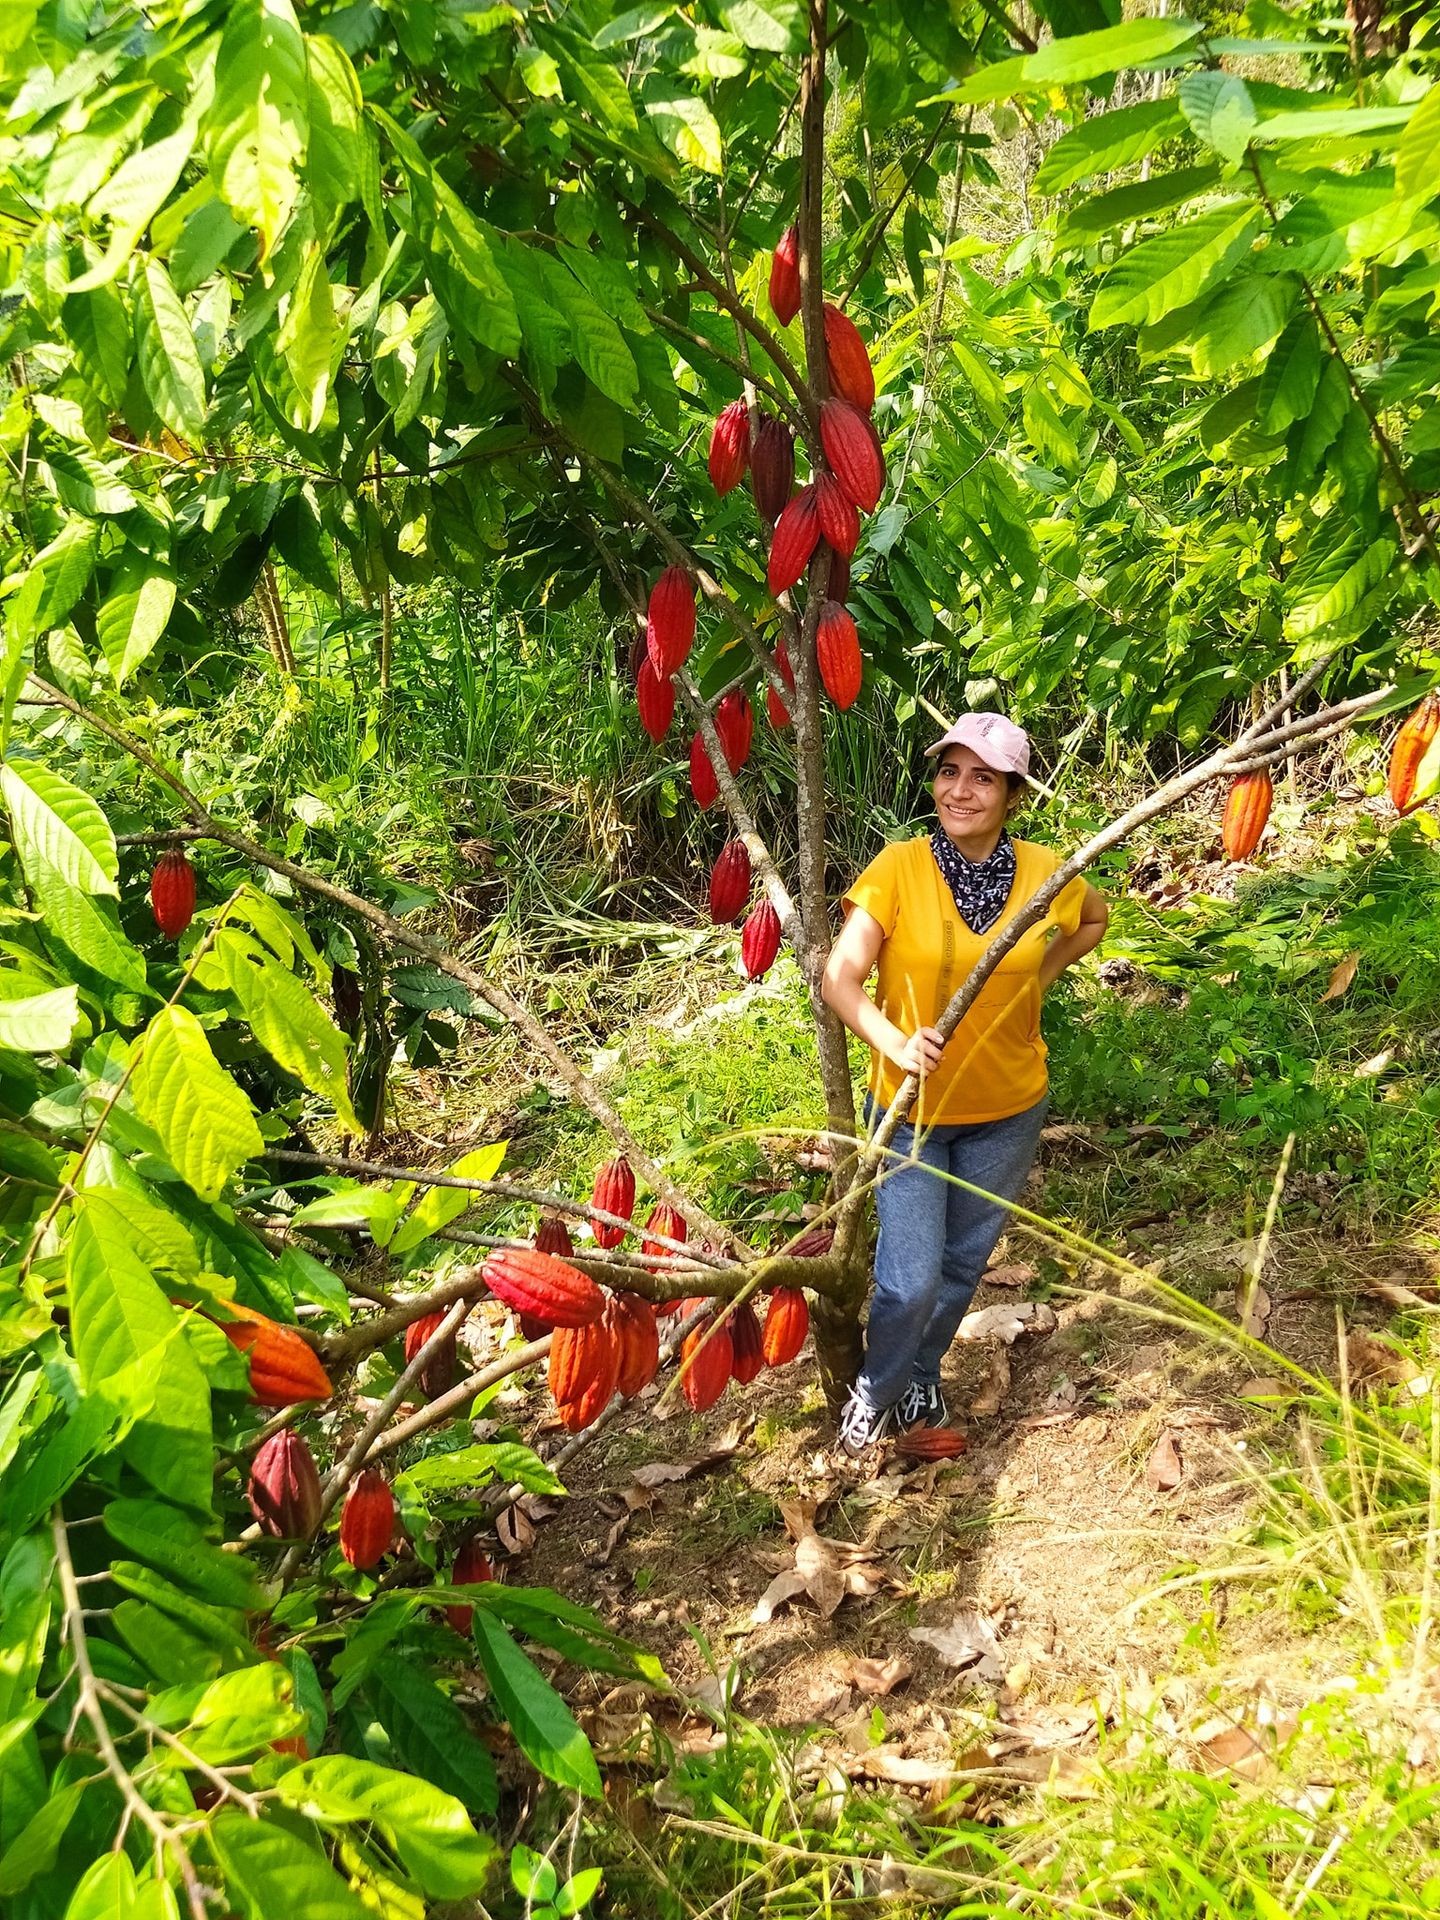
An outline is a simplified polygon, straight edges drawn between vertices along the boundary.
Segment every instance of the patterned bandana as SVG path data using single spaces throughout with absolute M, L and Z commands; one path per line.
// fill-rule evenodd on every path
M 980 934 L 989 930 L 1000 917 L 1007 903 L 1016 876 L 1016 854 L 1008 833 L 1003 830 L 996 846 L 986 858 L 978 862 L 968 860 L 938 827 L 931 835 L 931 848 L 941 875 L 950 889 L 961 917 L 973 933 Z

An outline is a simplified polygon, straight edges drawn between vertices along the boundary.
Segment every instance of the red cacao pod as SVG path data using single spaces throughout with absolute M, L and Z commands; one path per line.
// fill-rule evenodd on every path
M 790 712 L 772 686 L 767 685 L 766 690 L 767 713 L 772 726 L 777 730 L 781 730 L 790 724 Z
M 772 256 L 768 295 L 772 311 L 783 326 L 788 326 L 798 313 L 801 301 L 798 229 L 793 224 L 785 231 Z
M 650 661 L 657 676 L 664 679 L 676 672 L 690 655 L 696 628 L 696 603 L 694 582 L 681 566 L 670 566 L 662 572 L 651 591 L 647 611 L 647 647 Z
M 822 473 L 816 477 L 816 511 L 821 534 L 836 555 L 847 561 L 858 543 L 860 524 L 858 510 L 836 480 L 830 474 Z
M 607 1310 L 607 1321 L 614 1339 L 617 1357 L 616 1389 L 627 1399 L 635 1397 L 653 1380 L 659 1364 L 659 1340 L 655 1312 L 648 1302 L 633 1294 L 622 1293 L 612 1297 Z
M 834 1232 L 833 1228 L 813 1227 L 800 1236 L 788 1250 L 789 1257 L 819 1257 L 829 1252 L 833 1244 Z
M 389 1483 L 379 1469 L 367 1468 L 352 1483 L 343 1505 L 339 1538 L 340 1549 L 345 1559 L 358 1570 L 367 1570 L 375 1566 L 389 1549 L 395 1526 L 396 1507 Z
M 710 878 L 709 903 L 712 920 L 718 925 L 731 925 L 740 918 L 748 901 L 752 883 L 752 866 L 749 853 L 743 841 L 736 840 L 727 845 L 715 862 Z
M 648 1230 L 674 1241 L 685 1243 L 688 1237 L 688 1226 L 683 1217 L 675 1209 L 661 1202 L 653 1208 L 645 1224 Z M 673 1250 L 659 1244 L 653 1240 L 647 1239 L 642 1242 L 642 1252 L 647 1255 L 674 1258 Z
M 689 759 L 689 770 L 692 795 L 698 807 L 703 811 L 708 811 L 718 797 L 718 781 L 702 735 L 697 731 L 692 740 Z
M 1393 803 L 1401 816 L 1409 813 L 1419 804 L 1414 797 L 1419 768 L 1440 727 L 1440 694 L 1430 692 L 1402 725 L 1393 744 L 1388 767 L 1388 788 Z
M 912 1429 L 897 1438 L 895 1445 L 898 1453 L 920 1461 L 930 1461 L 956 1458 L 967 1451 L 967 1438 L 955 1429 L 946 1427 Z
M 510 1306 L 549 1327 L 581 1326 L 597 1321 L 604 1311 L 604 1296 L 600 1288 L 581 1271 L 558 1258 L 531 1249 L 507 1247 L 493 1250 L 482 1264 L 482 1276 L 493 1294 Z
M 823 308 L 825 350 L 831 388 L 845 401 L 868 414 L 875 399 L 875 380 L 868 353 L 862 338 L 852 321 L 836 306 L 826 301 Z
M 434 1400 L 449 1390 L 454 1383 L 457 1355 L 456 1339 L 452 1334 L 431 1357 L 419 1377 L 419 1387 L 427 1400 Z M 438 1330 L 446 1316 L 443 1311 L 422 1316 L 406 1328 L 404 1347 L 406 1364 L 412 1363 L 420 1350 Z
M 457 1551 L 451 1566 L 451 1582 L 459 1587 L 490 1583 L 495 1577 L 492 1561 L 476 1537 L 472 1536 L 463 1543 Z M 445 1607 L 445 1617 L 453 1629 L 463 1637 L 470 1637 L 473 1621 L 473 1605 L 465 1604 Z
M 618 1376 L 619 1348 L 607 1318 L 588 1326 L 559 1329 L 552 1340 L 548 1374 L 549 1389 L 568 1431 L 577 1432 L 591 1425 L 612 1399 Z
M 867 417 L 844 399 L 831 398 L 820 409 L 820 433 L 826 459 L 841 489 L 857 508 L 865 512 L 873 511 L 883 491 L 885 479 L 885 463 L 878 436 Z
M 775 960 L 781 940 L 781 925 L 775 909 L 768 899 L 762 899 L 748 917 L 742 930 L 741 949 L 741 967 L 747 979 L 753 981 L 763 977 Z
M 534 1239 L 534 1245 L 537 1251 L 568 1260 L 574 1253 L 573 1239 L 565 1223 L 556 1216 L 546 1216 L 540 1223 Z
M 1268 770 L 1261 769 L 1235 779 L 1227 793 L 1222 818 L 1222 845 L 1227 860 L 1238 861 L 1248 858 L 1258 844 L 1269 818 L 1273 799 L 1273 784 Z
M 592 1193 L 592 1205 L 601 1210 L 627 1220 L 633 1217 L 635 1197 L 635 1177 L 626 1157 L 618 1156 L 603 1164 L 597 1172 Z M 596 1222 L 591 1225 L 596 1244 L 604 1249 L 611 1249 L 619 1245 L 625 1237 L 624 1229 Z
M 776 526 L 771 545 L 767 573 L 767 583 L 771 594 L 777 595 L 795 586 L 803 576 L 820 537 L 814 485 L 806 485 L 785 508 Z
M 321 1487 L 314 1459 L 304 1438 L 286 1429 L 272 1436 L 258 1449 L 252 1462 L 247 1487 L 247 1502 L 263 1533 L 274 1538 L 307 1539 L 319 1524 L 321 1511 Z
M 715 420 L 708 456 L 708 473 L 717 493 L 721 498 L 739 484 L 748 467 L 750 428 L 748 405 L 743 398 L 726 406 Z
M 851 571 L 849 557 L 832 549 L 830 568 L 826 592 L 827 598 L 841 604 L 847 601 L 850 587 Z
M 760 421 L 752 448 L 750 473 L 752 493 L 757 512 L 763 521 L 771 525 L 777 521 L 791 496 L 794 482 L 794 448 L 792 434 L 787 425 L 775 416 L 766 415 Z
M 150 887 L 152 910 L 156 925 L 167 938 L 178 939 L 190 924 L 196 904 L 196 874 L 184 851 L 172 850 L 162 855 L 152 873 Z
M 762 1345 L 767 1364 L 772 1367 L 779 1367 L 794 1361 L 803 1346 L 809 1330 L 808 1308 L 803 1292 L 797 1289 L 776 1289 L 770 1300 L 762 1332 Z
M 694 1411 L 702 1413 L 718 1401 L 730 1379 L 734 1359 L 732 1338 L 728 1324 L 717 1329 L 708 1321 L 688 1335 L 683 1343 L 680 1370 L 681 1387 L 686 1399 Z
M 659 676 L 647 655 L 640 667 L 636 681 L 636 701 L 642 724 L 648 736 L 658 745 L 663 740 L 673 720 L 676 697 L 675 687 L 672 679 Z
M 753 710 L 743 689 L 735 688 L 725 694 L 715 709 L 714 724 L 731 773 L 738 772 L 748 761 L 753 738 Z
M 855 622 L 847 610 L 837 602 L 827 600 L 820 614 L 816 633 L 817 659 L 821 679 L 832 701 L 842 711 L 853 705 L 862 687 L 863 663 Z
M 258 1313 L 232 1304 L 230 1309 L 238 1318 L 220 1325 L 223 1335 L 248 1356 L 251 1398 L 256 1404 L 283 1408 L 297 1402 L 329 1399 L 333 1387 L 321 1363 L 299 1333 Z
M 732 1342 L 732 1377 L 741 1385 L 749 1385 L 763 1371 L 766 1364 L 763 1349 L 761 1328 L 751 1304 L 747 1301 L 737 1306 L 730 1315 L 728 1323 Z

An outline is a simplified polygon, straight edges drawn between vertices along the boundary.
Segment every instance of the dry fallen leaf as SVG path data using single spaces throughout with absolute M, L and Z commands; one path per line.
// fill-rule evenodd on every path
M 882 1567 L 871 1558 L 866 1548 L 828 1539 L 818 1534 L 814 1526 L 815 1502 L 803 1500 L 780 1501 L 778 1505 L 793 1543 L 793 1566 L 780 1570 L 754 1608 L 753 1617 L 758 1625 L 768 1621 L 780 1605 L 806 1592 L 824 1618 L 831 1617 L 847 1594 L 870 1598 L 887 1578 Z
M 1292 1383 L 1279 1376 L 1264 1376 L 1249 1379 L 1236 1388 L 1236 1397 L 1245 1400 L 1265 1401 L 1280 1400 L 1292 1400 L 1297 1397 L 1299 1389 Z
M 1172 1491 L 1179 1486 L 1183 1477 L 1183 1468 L 1173 1433 L 1167 1428 L 1160 1433 L 1153 1447 L 1147 1463 L 1145 1476 L 1147 1483 L 1152 1489 L 1162 1492 Z
M 1009 1288 L 1018 1288 L 1032 1285 L 1038 1277 L 1036 1267 L 1025 1263 L 1012 1263 L 989 1269 L 982 1276 L 982 1285 Z
M 632 1471 L 632 1479 L 641 1486 L 652 1488 L 686 1479 L 732 1457 L 737 1450 L 753 1422 L 734 1422 L 717 1437 L 713 1444 L 702 1452 L 673 1461 L 660 1460 L 648 1463 Z
M 1345 1337 L 1345 1353 L 1351 1384 L 1358 1387 L 1402 1386 L 1421 1378 L 1420 1369 L 1410 1358 L 1384 1341 L 1359 1328 L 1347 1333 Z
M 910 1639 L 932 1646 L 944 1664 L 967 1670 L 975 1677 L 997 1686 L 1004 1683 L 1004 1667 L 998 1655 L 998 1641 L 990 1622 L 974 1610 L 962 1610 L 956 1614 L 948 1626 L 939 1628 L 919 1627 L 910 1630 Z
M 496 1532 L 502 1546 L 510 1555 L 519 1555 L 528 1551 L 533 1544 L 535 1537 L 535 1528 L 519 1501 L 502 1510 L 496 1520 Z
M 991 1306 L 967 1315 L 960 1325 L 958 1336 L 962 1341 L 973 1342 L 997 1338 L 1010 1345 L 1022 1333 L 1047 1333 L 1054 1330 L 1057 1323 L 1054 1311 L 1045 1302 L 1025 1302 Z
M 1386 1049 L 1364 1061 L 1352 1070 L 1355 1078 L 1376 1077 L 1385 1071 L 1393 1059 L 1393 1049 Z
M 1271 1296 L 1258 1281 L 1237 1290 L 1237 1307 L 1242 1332 L 1258 1341 L 1264 1337 L 1272 1308 Z
M 1202 1764 L 1212 1771 L 1229 1771 L 1253 1779 L 1266 1761 L 1295 1732 L 1297 1721 L 1293 1716 L 1281 1716 L 1265 1724 L 1250 1726 L 1226 1720 L 1212 1720 L 1197 1730 L 1193 1737 L 1196 1752 Z
M 1356 950 L 1345 955 L 1334 967 L 1325 991 L 1320 997 L 1320 1004 L 1338 999 L 1345 993 L 1355 977 L 1361 954 Z
M 1436 1303 L 1433 1298 L 1428 1299 L 1404 1283 L 1392 1280 L 1374 1279 L 1362 1282 L 1358 1289 L 1362 1295 L 1379 1300 L 1397 1309 L 1419 1309 L 1432 1312 Z
M 848 1685 L 853 1685 L 862 1693 L 876 1697 L 886 1696 L 913 1676 L 913 1665 L 901 1655 L 893 1655 L 884 1661 L 866 1656 L 844 1656 L 840 1663 L 840 1670 Z
M 968 1411 L 974 1418 L 990 1418 L 999 1412 L 1011 1384 L 1011 1371 L 1007 1352 L 1004 1347 L 996 1347 L 990 1355 L 988 1375 L 983 1385 L 970 1402 Z

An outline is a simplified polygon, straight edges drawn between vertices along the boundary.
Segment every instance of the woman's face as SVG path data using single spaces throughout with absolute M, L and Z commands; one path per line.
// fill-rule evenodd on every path
M 1010 791 L 1005 774 L 985 765 L 971 748 L 952 744 L 941 756 L 932 791 L 942 830 L 953 840 L 976 841 L 999 835 L 1008 814 Z

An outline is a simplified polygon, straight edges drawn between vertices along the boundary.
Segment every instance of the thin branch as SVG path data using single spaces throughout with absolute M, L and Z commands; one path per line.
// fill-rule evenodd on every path
M 783 412 L 802 435 L 808 433 L 809 423 L 804 411 L 768 379 L 754 372 L 751 366 L 737 355 L 715 346 L 711 341 L 659 310 L 647 306 L 643 309 L 653 322 L 703 350 L 712 357 L 739 374 L 746 381 L 768 397 L 779 411 Z
M 953 117 L 954 108 L 947 106 L 938 118 L 936 126 L 917 157 L 890 206 L 876 220 L 856 263 L 852 267 L 850 277 L 841 296 L 842 304 L 851 297 L 868 270 L 877 251 L 897 212 L 909 197 L 919 172 L 928 161 Z

